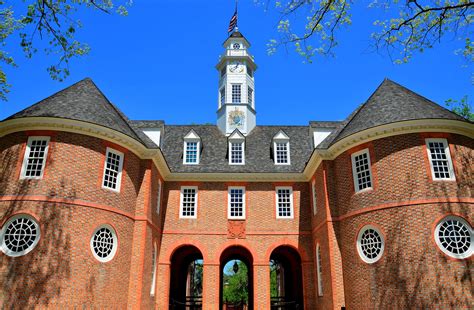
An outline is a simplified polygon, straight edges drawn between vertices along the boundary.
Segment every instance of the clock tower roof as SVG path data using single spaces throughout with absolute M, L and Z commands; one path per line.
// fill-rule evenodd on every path
M 238 30 L 238 27 L 235 28 L 235 29 L 224 42 L 223 44 L 224 48 L 227 44 L 228 45 L 229 40 L 234 40 L 243 41 L 246 46 L 249 47 L 251 46 L 250 42 L 246 39 L 244 35 Z

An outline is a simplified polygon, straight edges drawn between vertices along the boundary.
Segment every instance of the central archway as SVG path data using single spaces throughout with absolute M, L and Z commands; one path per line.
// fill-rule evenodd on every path
M 238 265 L 237 261 L 239 261 L 244 265 L 247 272 L 247 287 L 246 287 L 248 294 L 248 308 L 246 309 L 253 310 L 253 258 L 249 250 L 241 246 L 231 246 L 224 250 L 221 255 L 220 260 L 220 309 L 223 310 L 224 300 L 224 279 L 225 267 L 230 261 L 233 266 L 234 260 Z M 241 307 L 237 305 L 234 309 L 238 309 Z

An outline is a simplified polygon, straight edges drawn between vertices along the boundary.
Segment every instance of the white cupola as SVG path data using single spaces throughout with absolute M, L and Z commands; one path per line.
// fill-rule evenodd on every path
M 217 120 L 217 126 L 224 134 L 229 135 L 237 128 L 242 134 L 247 135 L 256 125 L 254 73 L 257 67 L 252 56 L 248 52 L 250 44 L 244 36 L 239 31 L 237 26 L 234 31 L 223 44 L 225 50 L 216 66 L 219 73 L 218 101 Z

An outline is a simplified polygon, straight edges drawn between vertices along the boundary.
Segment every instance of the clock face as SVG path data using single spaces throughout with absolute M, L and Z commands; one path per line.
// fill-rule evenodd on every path
M 240 49 L 240 44 L 238 43 L 234 43 L 233 45 L 233 49 Z
M 244 67 L 243 63 L 236 61 L 238 62 L 234 62 L 230 63 L 229 70 L 234 73 L 240 73 L 244 72 Z

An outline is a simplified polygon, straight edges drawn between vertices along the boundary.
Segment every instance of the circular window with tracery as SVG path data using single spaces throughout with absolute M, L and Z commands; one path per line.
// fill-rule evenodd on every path
M 22 214 L 20 215 L 16 215 L 8 220 L 0 231 L 1 243 L 0 247 L 5 254 L 9 256 L 15 257 L 24 255 L 30 252 L 37 244 L 40 238 L 40 229 L 39 225 L 35 219 L 28 215 Z
M 373 226 L 369 225 L 362 228 L 359 233 L 357 241 L 357 247 L 359 254 L 363 261 L 369 263 L 373 263 L 379 260 L 383 254 L 384 248 L 384 240 L 382 235 L 378 229 Z
M 91 249 L 93 254 L 96 259 L 102 262 L 107 262 L 111 260 L 114 256 L 116 252 L 117 248 L 117 239 L 116 234 L 113 228 L 109 225 L 101 225 L 95 230 L 90 242 Z
M 435 240 L 440 249 L 449 256 L 460 259 L 467 258 L 471 256 L 473 252 L 473 230 L 470 224 L 461 217 L 453 216 L 447 216 L 438 223 L 435 229 Z

